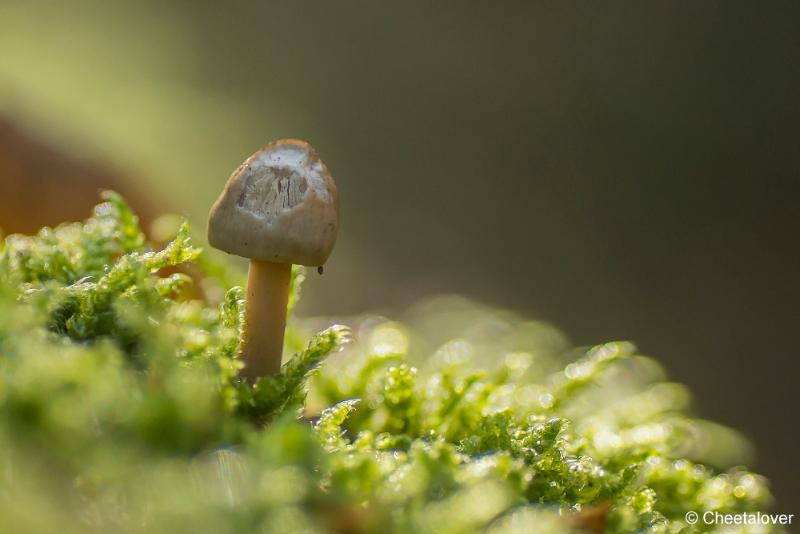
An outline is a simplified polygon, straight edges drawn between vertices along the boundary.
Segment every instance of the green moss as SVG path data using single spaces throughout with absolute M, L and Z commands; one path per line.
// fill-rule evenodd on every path
M 406 325 L 372 317 L 352 320 L 356 335 L 339 325 L 307 337 L 310 322 L 290 318 L 288 345 L 297 349 L 278 376 L 264 378 L 252 386 L 236 379 L 244 292 L 228 284 L 242 277 L 193 246 L 185 224 L 166 247 L 151 251 L 128 206 L 114 193 L 108 193 L 87 222 L 46 229 L 31 237 L 9 236 L 0 252 L 0 527 L 7 532 L 71 531 L 224 532 L 569 532 L 582 526 L 614 532 L 692 532 L 683 520 L 687 511 L 753 512 L 767 507 L 771 498 L 762 478 L 735 466 L 748 446 L 733 431 L 686 416 L 686 389 L 666 381 L 659 366 L 626 343 L 612 343 L 588 349 L 573 349 L 550 327 L 459 301 L 438 301 L 419 308 Z M 295 269 L 292 302 L 296 302 L 304 272 Z

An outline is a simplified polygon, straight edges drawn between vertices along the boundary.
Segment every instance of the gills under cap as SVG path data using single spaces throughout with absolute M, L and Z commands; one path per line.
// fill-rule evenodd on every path
M 287 139 L 268 144 L 247 159 L 229 178 L 222 193 L 211 209 L 208 224 L 208 240 L 211 245 L 223 251 L 256 260 L 272 262 L 319 266 L 325 263 L 335 244 L 338 226 L 338 197 L 336 185 L 327 168 L 311 146 L 306 141 Z

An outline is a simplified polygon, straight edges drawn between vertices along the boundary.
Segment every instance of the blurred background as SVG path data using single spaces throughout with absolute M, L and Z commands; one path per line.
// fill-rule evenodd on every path
M 596 3 L 468 2 L 261 2 L 119 1 L 36 2 L 0 0 L 0 224 L 5 234 L 87 217 L 101 187 L 124 192 L 147 222 L 163 211 L 184 214 L 204 233 L 206 212 L 232 170 L 264 142 L 283 137 L 308 138 L 332 169 L 341 193 L 340 240 L 323 277 L 310 274 L 301 311 L 308 316 L 376 311 L 395 317 L 425 295 L 453 292 L 559 325 L 577 345 L 630 338 L 695 393 L 695 413 L 738 428 L 755 441 L 759 455 L 753 466 L 772 479 L 780 513 L 800 513 L 798 494 L 798 304 L 800 300 L 798 230 L 800 87 L 800 4 L 793 2 L 618 3 L 613 9 Z

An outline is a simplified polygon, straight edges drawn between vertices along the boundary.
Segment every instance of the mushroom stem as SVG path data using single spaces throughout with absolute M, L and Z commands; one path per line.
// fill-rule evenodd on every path
M 249 266 L 248 282 L 242 343 L 242 357 L 245 364 L 242 374 L 247 380 L 254 381 L 260 377 L 279 373 L 281 365 L 291 271 L 291 264 L 251 260 Z

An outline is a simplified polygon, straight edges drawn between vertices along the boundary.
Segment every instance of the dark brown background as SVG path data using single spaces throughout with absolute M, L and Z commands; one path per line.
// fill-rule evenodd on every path
M 154 2 L 107 4 L 98 1 L 32 12 L 12 1 L 14 27 L 44 25 L 53 30 L 27 41 L 17 32 L 18 51 L 0 53 L 0 61 L 30 52 L 32 59 L 0 70 L 6 112 L 71 151 L 104 152 L 164 204 L 199 221 L 231 170 L 263 141 L 287 136 L 309 138 L 334 171 L 342 196 L 341 240 L 324 277 L 311 276 L 302 310 L 307 314 L 344 314 L 376 309 L 395 314 L 425 294 L 457 292 L 558 324 L 579 344 L 630 338 L 694 391 L 696 413 L 737 427 L 754 440 L 760 453 L 754 467 L 772 478 L 780 512 L 797 513 L 798 311 L 800 260 L 798 237 L 800 86 L 800 4 L 793 2 L 502 3 L 248 2 Z M 54 66 L 71 60 L 82 78 Z

